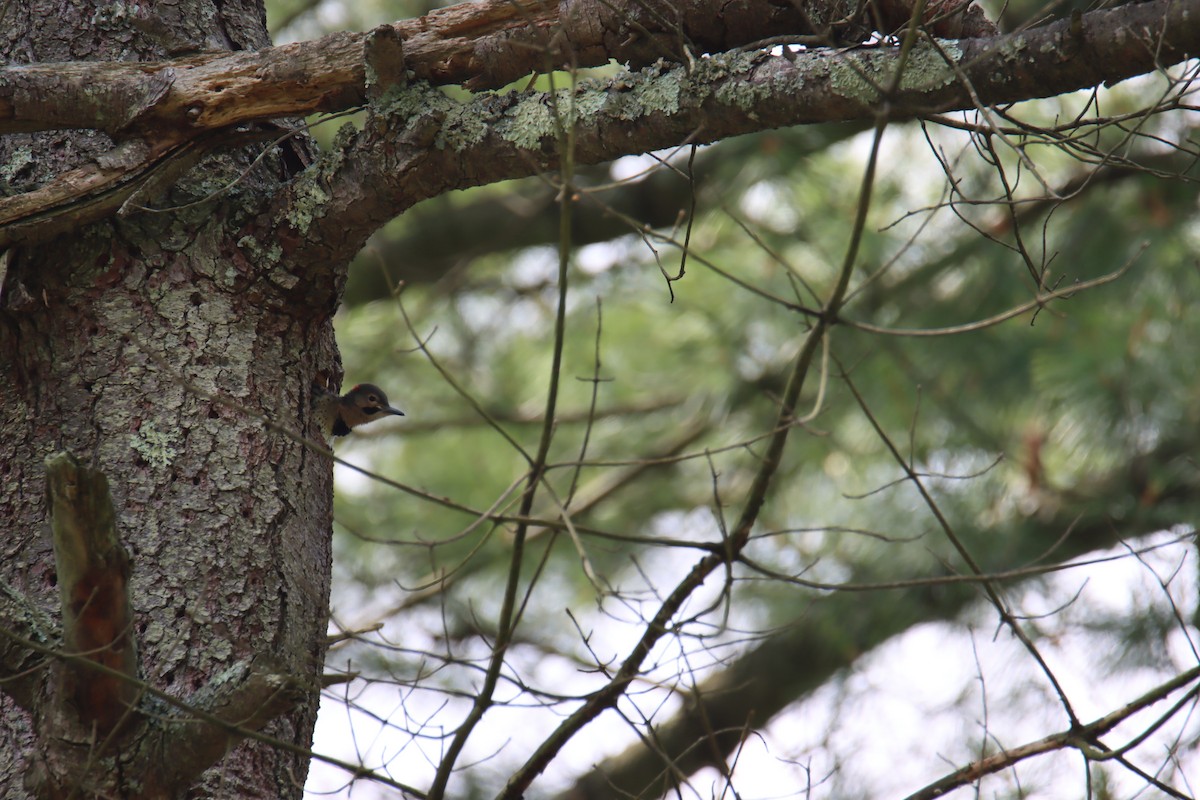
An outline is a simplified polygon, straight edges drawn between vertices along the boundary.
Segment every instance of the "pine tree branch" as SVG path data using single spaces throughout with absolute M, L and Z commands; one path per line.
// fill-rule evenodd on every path
M 689 142 L 708 142 L 770 128 L 818 122 L 872 119 L 883 106 L 891 120 L 1021 101 L 1119 81 L 1175 63 L 1200 50 L 1200 0 L 1155 0 L 1084 15 L 1016 34 L 971 40 L 923 42 L 911 52 L 903 80 L 885 99 L 878 88 L 894 73 L 901 57 L 897 48 L 817 50 L 779 55 L 728 52 L 684 66 L 657 65 L 598 84 L 584 82 L 574 89 L 573 104 L 561 100 L 557 107 L 583 109 L 573 121 L 575 163 L 592 164 Z M 420 201 L 453 190 L 554 170 L 557 166 L 551 98 L 543 93 L 486 95 L 461 103 L 418 84 L 378 107 L 362 132 L 344 135 L 321 168 L 310 171 L 290 188 L 266 225 L 279 231 L 282 256 L 314 262 L 350 258 L 377 227 Z

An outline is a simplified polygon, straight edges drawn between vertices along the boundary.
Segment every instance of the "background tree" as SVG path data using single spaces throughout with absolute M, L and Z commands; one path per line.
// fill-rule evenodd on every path
M 1078 792 L 1187 794 L 1195 740 L 1195 432 L 1200 406 L 1195 370 L 1192 64 L 1200 29 L 1194 2 L 1129 4 L 1045 22 L 1034 9 L 1008 8 L 1001 32 L 964 5 L 583 4 L 479 3 L 357 33 L 269 48 L 260 5 L 185 3 L 159 8 L 77 4 L 51 20 L 34 5 L 1 8 L 8 66 L 0 71 L 2 419 L 4 696 L 0 777 L 5 796 L 299 796 L 304 785 L 319 691 L 354 727 L 351 747 L 317 748 L 340 782 L 393 796 L 713 794 L 755 784 L 771 763 L 772 793 L 862 796 L 887 788 L 934 796 L 1004 770 L 985 790 Z M 883 652 L 938 619 L 955 621 L 936 662 L 972 665 L 951 718 L 969 727 L 936 755 L 912 737 L 918 768 L 882 777 L 857 760 L 849 724 L 863 701 L 886 708 L 854 683 Z M 312 424 L 311 396 L 342 378 L 331 330 L 351 259 L 384 223 L 426 199 L 382 233 L 355 272 L 340 333 L 354 380 L 384 384 L 411 420 L 359 438 L 343 454 L 378 474 L 346 471 L 332 512 L 331 456 Z M 1120 557 L 1142 581 L 1125 604 L 1081 588 L 1095 561 Z M 317 145 L 287 115 L 360 111 Z M 333 6 L 281 9 L 298 32 Z M 980 653 L 991 636 L 1015 647 L 1002 669 Z M 1071 644 L 1115 656 L 1070 666 Z M 1014 763 L 1045 752 L 1048 772 L 1017 773 Z

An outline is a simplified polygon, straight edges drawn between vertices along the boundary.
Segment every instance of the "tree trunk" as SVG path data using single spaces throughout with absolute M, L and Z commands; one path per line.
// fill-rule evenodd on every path
M 303 264 L 264 267 L 260 255 L 271 247 L 238 228 L 289 177 L 280 158 L 268 158 L 247 172 L 255 152 L 209 159 L 164 197 L 135 199 L 162 207 L 201 201 L 172 213 L 141 213 L 85 228 L 47 244 L 8 250 L 0 265 L 0 513 L 4 531 L 0 576 L 13 598 L 60 619 L 44 485 L 44 458 L 62 449 L 108 476 L 119 534 L 131 557 L 130 595 L 142 678 L 148 686 L 202 707 L 217 678 L 234 666 L 268 656 L 275 671 L 295 677 L 321 674 L 330 576 L 331 462 L 299 437 L 319 435 L 308 427 L 312 383 L 338 374 L 330 319 L 339 285 L 306 286 Z M 131 743 L 176 710 L 143 696 L 141 725 L 116 730 L 105 749 L 106 730 L 88 730 L 57 691 L 55 660 L 45 659 L 24 708 L 6 696 L 0 720 L 0 797 L 94 795 L 300 797 L 308 768 L 307 755 L 247 741 L 197 782 L 181 767 L 194 753 L 165 751 L 156 770 Z M 105 2 L 58 6 L 53 15 L 34 4 L 7 4 L 0 44 L 8 60 L 23 63 L 83 59 L 162 59 L 197 50 L 257 48 L 268 43 L 260 6 L 190 0 L 122 16 Z M 112 145 L 101 133 L 51 133 L 8 137 L 0 143 L 0 176 L 17 192 L 86 161 Z M 310 745 L 320 687 L 311 685 L 263 732 L 306 749 Z M 213 199 L 204 198 L 237 177 L 237 185 Z

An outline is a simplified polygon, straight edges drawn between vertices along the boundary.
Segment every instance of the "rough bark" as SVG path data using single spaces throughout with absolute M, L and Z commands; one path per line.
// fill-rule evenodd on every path
M 312 381 L 338 373 L 330 321 L 336 285 L 305 292 L 303 265 L 265 264 L 238 229 L 289 176 L 276 159 L 268 159 L 245 176 L 236 193 L 176 213 L 147 215 L 72 232 L 38 247 L 8 250 L 0 317 L 0 578 L 7 626 L 56 645 L 57 589 L 43 489 L 43 458 L 67 448 L 109 477 L 121 537 L 131 556 L 130 590 L 142 677 L 149 686 L 179 700 L 203 701 L 197 690 L 240 669 L 256 697 L 255 679 L 284 689 L 293 677 L 318 675 L 322 661 L 330 574 L 331 474 L 329 460 L 261 420 L 304 434 Z M 138 759 L 136 739 L 110 749 L 80 724 L 69 730 L 25 709 L 52 707 L 51 660 L 5 641 L 5 672 L 21 663 L 38 677 L 5 701 L 0 721 L 0 796 L 7 798 L 122 790 L 133 796 L 299 797 L 307 769 L 308 757 L 263 743 L 242 744 L 191 788 L 192 776 L 169 780 L 184 757 L 176 751 Z M 261 5 L 196 1 L 157 6 L 153 17 L 119 16 L 108 3 L 67 5 L 51 13 L 35 4 L 7 4 L 0 43 L 8 60 L 26 62 L 133 58 L 158 61 L 187 51 L 265 46 Z M 86 162 L 112 146 L 102 133 L 11 136 L 0 143 L 0 158 L 9 185 L 23 187 Z M 245 153 L 210 160 L 173 190 L 168 201 L 180 204 L 200 198 L 250 165 Z M 310 743 L 318 690 L 312 682 L 289 713 L 268 725 L 268 733 L 302 748 Z M 227 731 L 198 726 L 191 744 L 197 752 L 226 741 Z M 140 705 L 154 717 L 170 717 L 170 706 L 143 696 Z M 271 654 L 278 673 L 244 671 L 263 654 Z

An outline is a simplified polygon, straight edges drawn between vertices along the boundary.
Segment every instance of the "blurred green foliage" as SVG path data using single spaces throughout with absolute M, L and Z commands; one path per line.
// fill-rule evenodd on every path
M 1024 104 L 993 120 L 1006 134 L 959 130 L 985 124 L 978 114 L 888 127 L 847 305 L 804 389 L 793 432 L 746 554 L 753 563 L 732 569 L 729 602 L 698 625 L 727 644 L 809 616 L 825 592 L 780 579 L 783 575 L 829 583 L 905 580 L 966 570 L 847 386 L 846 374 L 905 461 L 920 475 L 974 557 L 988 570 L 1020 569 L 1050 553 L 1074 520 L 1108 519 L 1115 539 L 1123 519 L 1164 509 L 1134 534 L 1183 521 L 1164 501 L 1194 465 L 1200 418 L 1198 244 L 1194 121 L 1180 112 L 1108 126 L 1088 123 L 1099 106 L 1106 121 L 1131 113 L 1167 88 L 1159 75 L 1100 92 Z M 851 237 L 871 134 L 861 126 L 828 125 L 762 133 L 701 148 L 689 175 L 688 150 L 581 171 L 570 192 L 565 340 L 550 467 L 532 513 L 558 527 L 532 527 L 522 575 L 523 608 L 516 649 L 581 668 L 594 665 L 587 636 L 608 626 L 635 632 L 705 548 L 719 547 L 759 468 L 792 362 L 841 268 Z M 409 416 L 338 442 L 338 455 L 409 487 L 406 492 L 338 470 L 334 618 L 348 627 L 384 622 L 401 649 L 351 648 L 358 664 L 455 695 L 476 686 L 477 666 L 437 670 L 431 664 L 486 656 L 510 563 L 513 524 L 483 521 L 481 512 L 515 515 L 546 408 L 558 297 L 560 187 L 550 176 L 451 194 L 417 207 L 388 226 L 358 259 L 336 327 L 349 383 L 377 382 Z M 863 617 L 919 616 L 928 596 L 877 593 L 862 599 Z M 421 13 L 407 4 L 369 4 L 337 8 L 347 28 Z M 877 640 L 829 618 L 821 624 L 829 647 L 849 654 Z M 278 6 L 296 32 L 326 12 Z M 1084 114 L 1074 131 L 1024 135 L 1011 121 L 1050 128 Z M 1114 280 L 1036 305 L 1036 299 L 1107 276 Z M 1156 626 L 1132 624 L 1119 637 L 1166 637 Z M 1030 308 L 998 324 L 970 326 L 1028 304 Z M 1013 18 L 1036 17 L 1038 9 L 1009 6 Z M 678 280 L 683 241 L 691 234 L 685 273 Z M 565 504 L 574 531 L 561 528 Z
M 760 526 L 763 531 L 845 525 L 901 538 L 929 535 L 932 526 L 906 487 L 853 499 L 898 478 L 896 466 L 837 376 L 846 368 L 879 421 L 917 468 L 962 477 L 1004 460 L 984 475 L 942 485 L 949 499 L 968 493 L 976 515 L 1089 499 L 1089 486 L 1163 438 L 1192 437 L 1198 415 L 1194 316 L 1185 313 L 1200 284 L 1195 265 L 1195 204 L 1190 185 L 1131 173 L 1021 218 L 1022 239 L 1048 287 L 1064 288 L 1130 267 L 1119 279 L 994 326 L 950 336 L 896 337 L 854 329 L 853 321 L 909 331 L 957 326 L 991 317 L 1035 298 L 1036 288 L 1011 234 L 1013 208 L 994 202 L 931 210 L 948 196 L 930 142 L 957 159 L 954 173 L 962 192 L 992 202 L 1004 194 L 995 173 L 961 132 L 907 125 L 890 128 L 845 324 L 834 329 L 820 413 L 795 432 Z M 573 253 L 559 413 L 549 478 L 560 501 L 577 481 L 579 499 L 625 478 L 634 464 L 683 452 L 686 459 L 649 465 L 573 521 L 617 535 L 720 541 L 713 508 L 733 517 L 762 452 L 755 442 L 771 429 L 788 367 L 808 326 L 806 316 L 764 296 L 814 309 L 828 292 L 842 258 L 856 207 L 867 133 L 832 138 L 817 150 L 810 130 L 773 132 L 708 148 L 705 182 L 698 184 L 687 274 L 667 285 L 681 263 L 678 246 L 630 234 Z M 548 382 L 558 266 L 555 242 L 513 250 L 492 247 L 507 231 L 474 228 L 469 214 L 460 223 L 465 266 L 440 282 L 409 285 L 397 296 L 348 309 L 337 322 L 349 379 L 383 384 L 410 415 L 402 424 L 345 446 L 347 456 L 431 494 L 483 510 L 499 500 L 512 510 L 526 458 L 488 425 L 417 347 L 422 341 L 443 370 L 530 455 L 535 451 Z M 352 563 L 360 581 L 408 581 L 466 562 L 469 581 L 497 582 L 507 569 L 505 532 L 472 523 L 471 516 L 377 486 L 338 494 L 338 523 L 400 542 L 444 542 L 414 558 L 379 559 L 380 546 L 341 536 L 342 563 Z M 849 534 L 767 536 L 756 546 L 763 556 L 795 564 L 834 553 L 893 564 L 900 547 Z M 1036 175 L 997 142 L 1019 196 L 1036 197 L 1087 169 L 1058 151 L 1037 147 Z M 641 545 L 584 537 L 590 559 L 606 579 L 620 585 Z M 558 547 L 559 569 L 581 597 L 593 594 L 567 536 L 544 535 Z M 573 215 L 604 214 L 602 193 L 577 197 Z M 404 273 L 367 251 L 357 269 Z M 926 538 L 913 551 L 918 562 L 946 546 Z M 814 374 L 805 390 L 803 414 L 815 404 L 819 378 Z M 468 208 L 475 195 L 503 193 L 502 185 L 455 197 Z M 1070 98 L 1041 115 L 1063 115 L 1080 100 Z M 555 518 L 554 502 L 544 496 L 539 513 Z M 661 231 L 682 243 L 683 227 Z M 585 465 L 575 474 L 586 437 Z

